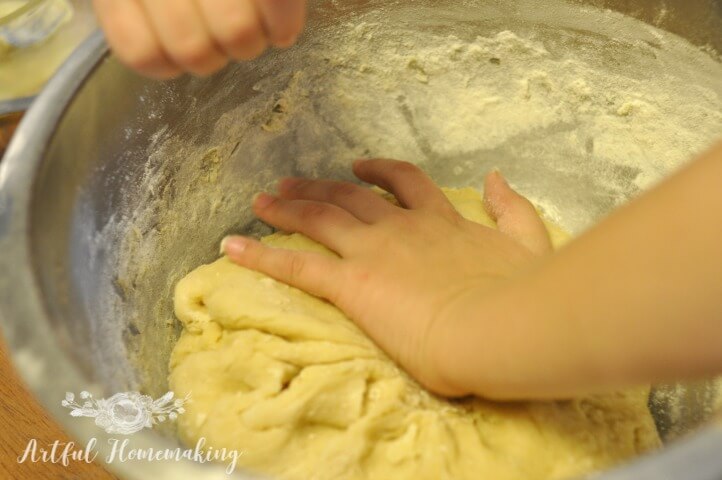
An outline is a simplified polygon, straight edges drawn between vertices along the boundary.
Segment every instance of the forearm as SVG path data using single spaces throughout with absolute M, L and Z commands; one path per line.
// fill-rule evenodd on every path
M 627 205 L 528 274 L 520 278 L 486 305 L 492 325 L 471 315 L 458 325 L 460 347 L 454 361 L 467 366 L 465 375 L 457 379 L 473 392 L 502 398 L 559 397 L 634 384 L 699 376 L 722 371 L 722 145 L 718 147 L 655 189 Z M 479 361 L 497 364 L 496 377 L 477 375 L 474 370 L 489 370 L 489 363 L 479 368 Z

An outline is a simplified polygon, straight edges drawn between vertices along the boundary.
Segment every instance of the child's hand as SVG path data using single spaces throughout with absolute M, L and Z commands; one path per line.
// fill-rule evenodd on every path
M 162 79 L 175 77 L 184 72 L 200 75 L 208 75 L 225 66 L 229 60 L 247 60 L 257 57 L 270 45 L 278 47 L 290 47 L 302 31 L 305 19 L 305 0 L 93 0 L 94 7 L 109 43 L 121 61 L 144 75 Z
M 342 257 L 338 259 L 307 252 L 295 252 L 267 247 L 257 241 L 241 237 L 231 237 L 224 242 L 225 253 L 236 263 L 261 272 L 333 302 L 353 319 L 393 358 L 432 391 L 447 395 L 469 394 L 468 387 L 453 385 L 442 360 L 452 352 L 442 351 L 443 339 L 459 315 L 472 315 L 481 322 L 485 320 L 479 306 L 487 294 L 501 287 L 511 278 L 551 250 L 549 235 L 531 203 L 513 191 L 497 172 L 486 178 L 485 207 L 498 224 L 499 232 L 466 220 L 458 214 L 439 188 L 418 168 L 408 163 L 386 160 L 366 160 L 354 164 L 354 172 L 362 180 L 379 186 L 395 195 L 402 207 L 397 207 L 369 189 L 349 183 L 317 180 L 285 179 L 279 184 L 279 197 L 262 194 L 255 201 L 254 210 L 261 219 L 285 231 L 302 233 L 334 250 Z

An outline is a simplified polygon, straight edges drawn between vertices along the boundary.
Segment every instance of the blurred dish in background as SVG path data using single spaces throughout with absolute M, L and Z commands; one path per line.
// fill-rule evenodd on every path
M 89 0 L 0 0 L 0 102 L 35 95 L 69 55 L 90 33 L 96 27 Z

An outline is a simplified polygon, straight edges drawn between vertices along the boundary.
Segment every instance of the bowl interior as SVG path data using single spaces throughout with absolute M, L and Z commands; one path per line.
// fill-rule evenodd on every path
M 417 162 L 442 185 L 481 187 L 485 172 L 499 166 L 517 188 L 538 204 L 550 218 L 576 234 L 674 170 L 722 134 L 722 66 L 711 47 L 704 52 L 676 36 L 616 12 L 597 9 L 603 2 L 530 1 L 477 2 L 433 0 L 414 2 L 372 1 L 322 1 L 315 4 L 310 27 L 298 47 L 272 52 L 257 61 L 231 67 L 209 79 L 185 78 L 162 84 L 140 78 L 106 57 L 70 103 L 47 149 L 34 185 L 31 232 L 34 269 L 57 337 L 70 357 L 109 393 L 137 389 L 158 396 L 167 390 L 168 357 L 180 330 L 172 309 L 173 285 L 189 271 L 216 258 L 219 241 L 229 232 L 262 233 L 269 229 L 255 220 L 248 206 L 253 195 L 287 174 L 350 179 L 349 163 L 357 157 L 395 157 Z M 672 30 L 697 44 L 721 45 L 719 3 L 698 1 L 670 8 L 667 2 L 606 2 L 609 6 Z M 714 382 L 658 387 L 651 402 L 661 432 L 669 438 L 690 430 L 709 416 L 718 399 Z

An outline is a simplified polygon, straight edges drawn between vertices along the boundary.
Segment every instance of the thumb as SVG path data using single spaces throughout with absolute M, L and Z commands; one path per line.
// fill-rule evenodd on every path
M 484 206 L 488 214 L 496 221 L 499 231 L 512 238 L 535 254 L 541 255 L 551 252 L 552 246 L 548 232 L 538 213 L 530 201 L 513 190 L 504 178 L 497 170 L 487 176 L 485 181 Z

